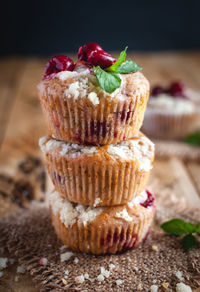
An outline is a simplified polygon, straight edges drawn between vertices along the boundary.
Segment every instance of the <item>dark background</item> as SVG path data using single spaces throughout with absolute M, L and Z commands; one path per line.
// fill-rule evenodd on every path
M 84 43 L 91 41 L 99 42 L 106 50 L 122 50 L 127 44 L 130 50 L 140 51 L 153 50 L 175 50 L 200 49 L 200 0 L 166 0 L 126 1 L 128 0 L 114 1 L 99 1 L 95 0 L 91 1 L 43 0 L 9 1 L 4 0 L 1 4 L 1 15 L 0 19 L 1 35 L 0 55 L 50 55 L 65 52 L 76 52 L 79 46 Z

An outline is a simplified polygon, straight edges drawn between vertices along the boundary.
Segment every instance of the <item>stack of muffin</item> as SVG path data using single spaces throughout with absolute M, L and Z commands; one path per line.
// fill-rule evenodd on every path
M 155 213 L 155 200 L 152 194 L 145 189 L 154 158 L 154 144 L 139 131 L 142 124 L 149 94 L 149 84 L 146 78 L 139 72 L 128 74 L 121 74 L 121 86 L 110 95 L 99 87 L 96 77 L 88 66 L 83 62 L 77 62 L 72 71 L 66 70 L 45 76 L 38 87 L 40 101 L 50 134 L 40 139 L 40 146 L 45 155 L 49 174 L 55 187 L 55 191 L 49 195 L 49 199 L 53 225 L 58 236 L 62 242 L 73 250 L 96 254 L 114 253 L 133 248 L 146 239 Z

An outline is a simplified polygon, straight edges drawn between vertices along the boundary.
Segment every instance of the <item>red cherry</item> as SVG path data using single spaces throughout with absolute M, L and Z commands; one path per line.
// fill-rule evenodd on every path
M 57 56 L 55 56 L 50 59 L 47 64 L 45 69 L 45 73 L 44 78 L 54 73 L 56 73 L 67 70 L 69 71 L 73 71 L 74 67 L 74 63 L 69 57 L 61 55 Z
M 171 95 L 176 97 L 184 95 L 183 94 L 184 88 L 184 84 L 181 82 L 173 82 L 170 87 L 168 91 Z
M 95 50 L 97 51 L 101 51 L 103 50 L 101 46 L 100 46 L 96 43 L 90 42 L 92 43 L 88 43 L 80 47 L 78 51 L 78 59 L 81 60 L 87 61 L 87 53 Z
M 106 68 L 110 66 L 117 61 L 117 60 L 108 53 L 104 51 L 92 51 L 87 53 L 87 59 L 88 63 L 94 66 L 98 66 L 98 65 L 102 68 Z
M 163 87 L 160 86 L 156 86 L 152 89 L 151 96 L 158 96 L 160 94 L 164 93 L 165 91 Z
M 146 189 L 147 196 L 148 196 L 145 202 L 141 203 L 140 204 L 144 207 L 146 208 L 149 207 L 153 206 L 154 204 L 155 199 L 153 195 L 147 190 Z

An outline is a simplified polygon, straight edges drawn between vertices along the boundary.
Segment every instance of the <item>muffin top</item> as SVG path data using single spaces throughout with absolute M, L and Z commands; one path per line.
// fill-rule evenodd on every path
M 123 220 L 128 222 L 136 219 L 134 215 L 133 209 L 134 207 L 143 209 L 143 207 L 147 209 L 153 207 L 155 203 L 154 202 L 154 198 L 149 191 L 144 191 L 127 204 L 122 206 L 106 207 L 91 207 L 85 206 L 78 204 L 73 203 L 67 200 L 62 198 L 60 194 L 56 190 L 49 195 L 49 203 L 51 207 L 54 214 L 55 215 L 59 214 L 61 220 L 66 227 L 71 226 L 75 223 L 86 225 L 95 220 L 100 214 L 102 219 L 108 220 L 110 216 L 119 220 Z
M 132 139 L 115 144 L 113 144 L 102 146 L 87 146 L 70 143 L 54 139 L 50 136 L 46 136 L 42 138 L 40 138 L 39 143 L 41 150 L 46 154 L 51 152 L 55 153 L 59 156 L 63 156 L 67 159 L 91 159 L 92 155 L 96 161 L 109 160 L 116 161 L 120 162 L 129 161 L 137 162 L 140 170 L 145 171 L 149 171 L 152 167 L 152 163 L 154 155 L 154 144 L 145 136 L 141 133 L 137 133 L 139 134 Z
M 180 82 L 173 82 L 169 87 L 165 88 L 158 86 L 154 87 L 152 90 L 148 104 L 148 109 L 156 111 L 169 113 L 179 115 L 184 114 L 188 114 L 196 112 L 197 108 L 197 97 L 196 99 L 197 94 L 194 94 L 194 91 L 190 90 L 187 89 L 189 88 L 185 88 L 184 84 Z
M 85 98 L 94 106 L 98 105 L 102 99 L 106 98 L 113 99 L 115 98 L 123 101 L 129 98 L 133 99 L 141 95 L 146 95 L 149 90 L 149 83 L 140 71 L 142 68 L 132 61 L 130 60 L 125 61 L 126 55 L 126 49 L 122 52 L 117 60 L 105 51 L 98 45 L 93 43 L 89 43 L 79 48 L 78 57 L 79 60 L 75 63 L 67 56 L 56 56 L 50 59 L 46 66 L 45 74 L 42 80 L 38 86 L 39 94 L 46 96 L 50 94 L 58 98 L 63 98 L 65 99 L 72 98 L 77 102 L 84 98 Z

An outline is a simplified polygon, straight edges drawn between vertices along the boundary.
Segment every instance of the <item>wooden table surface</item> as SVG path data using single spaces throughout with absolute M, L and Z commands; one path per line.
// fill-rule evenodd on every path
M 47 59 L 31 58 L 14 58 L 8 58 L 0 59 L 0 143 L 1 147 L 0 154 L 0 172 L 6 172 L 11 170 L 14 160 L 24 156 L 28 153 L 36 153 L 39 155 L 38 139 L 47 133 L 37 96 L 37 91 L 36 87 L 44 71 L 44 66 Z M 149 183 L 150 187 L 157 196 L 161 196 L 164 200 L 170 195 L 174 196 L 174 201 L 178 208 L 179 201 L 185 200 L 187 207 L 200 207 L 200 163 L 193 161 L 183 161 L 174 156 L 167 159 L 156 159 Z M 191 52 L 185 53 L 179 52 L 173 53 L 157 53 L 131 54 L 130 56 L 140 65 L 144 68 L 143 72 L 149 80 L 151 85 L 158 84 L 167 85 L 169 81 L 179 79 L 183 81 L 187 86 L 200 91 L 200 52 Z M 8 291 L 13 291 L 17 292 L 22 291 L 38 291 L 34 288 L 29 276 L 20 277 L 19 282 L 15 283 L 13 279 L 15 271 L 12 269 L 5 271 L 9 287 Z

